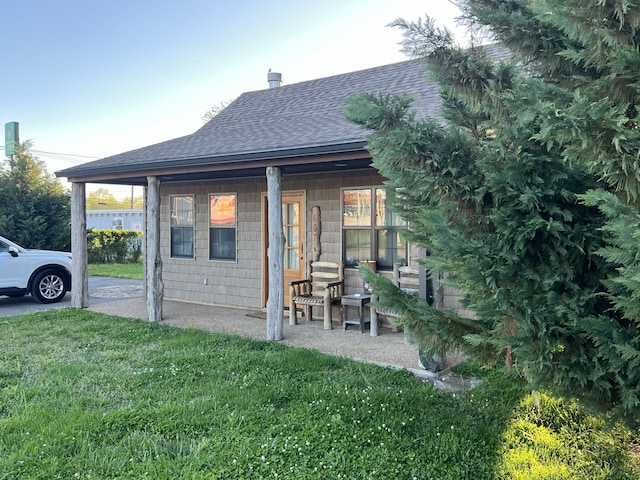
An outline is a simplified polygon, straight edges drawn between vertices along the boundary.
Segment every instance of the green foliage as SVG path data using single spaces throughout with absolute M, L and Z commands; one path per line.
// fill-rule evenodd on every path
M 6 165 L 0 164 L 0 232 L 6 237 L 27 248 L 70 251 L 70 195 L 54 177 L 47 173 L 44 163 L 29 152 L 32 143 L 28 140 L 19 146 L 15 155 L 8 159 Z
M 610 263 L 615 266 L 620 274 L 604 280 L 608 288 L 604 295 L 609 299 L 619 313 L 637 329 L 637 319 L 640 319 L 640 299 L 636 293 L 640 291 L 640 213 L 632 206 L 624 203 L 617 197 L 611 193 L 600 190 L 591 190 L 580 197 L 585 204 L 599 208 L 609 221 L 601 228 L 607 234 L 608 244 L 596 252 Z
M 124 198 L 123 200 L 117 200 L 109 190 L 105 188 L 99 188 L 86 194 L 86 206 L 87 210 L 125 209 L 129 209 L 134 208 L 139 209 L 143 209 L 143 197 L 134 197 L 133 202 L 131 197 Z
M 106 229 L 92 229 L 87 232 L 87 239 L 88 259 L 89 263 L 139 263 L 142 251 L 142 233 L 137 231 Z
M 485 373 L 483 385 L 468 392 L 446 395 L 406 373 L 275 343 L 175 328 L 142 321 L 107 316 L 84 310 L 61 309 L 7 318 L 0 322 L 0 470 L 6 478 L 288 478 L 303 479 L 332 478 L 377 479 L 400 478 L 477 479 L 506 478 L 523 465 L 519 458 L 525 450 L 532 463 L 545 464 L 552 446 L 555 471 L 569 471 L 575 479 L 611 478 L 615 479 L 638 478 L 627 451 L 635 437 L 620 427 L 608 429 L 603 420 L 588 415 L 565 400 L 542 397 L 540 412 L 523 401 L 519 385 L 496 371 Z M 547 435 L 528 436 L 523 424 L 529 429 L 546 429 Z
M 463 2 L 467 24 L 489 31 L 513 52 L 513 61 L 498 62 L 486 52 L 495 52 L 495 47 L 460 48 L 430 20 L 414 23 L 399 20 L 395 24 L 405 30 L 406 51 L 425 57 L 431 79 L 439 84 L 446 126 L 412 117 L 407 99 L 369 95 L 350 101 L 346 117 L 374 132 L 368 139 L 375 166 L 388 180 L 387 187 L 402 193 L 395 207 L 412 226 L 407 238 L 427 249 L 430 255 L 422 261 L 429 271 L 465 294 L 462 305 L 474 311 L 474 319 L 460 318 L 455 311 L 436 311 L 394 291 L 392 286 L 369 279 L 381 293 L 381 302 L 403 312 L 402 321 L 418 340 L 448 347 L 454 346 L 489 363 L 504 359 L 506 366 L 526 378 L 532 389 L 549 388 L 615 412 L 633 424 L 640 416 L 640 346 L 638 296 L 637 196 L 640 189 L 638 110 L 638 9 L 634 2 L 481 0 Z M 612 216 L 603 206 L 618 197 L 629 207 L 622 216 Z M 604 201 L 579 201 L 596 188 L 616 192 Z
M 616 448 L 617 444 L 631 445 L 634 441 L 629 431 L 616 424 L 607 429 L 605 420 L 589 414 L 583 407 L 575 402 L 535 392 L 522 400 L 513 412 L 513 416 L 504 432 L 498 478 L 532 480 L 589 478 L 598 479 L 630 478 L 626 472 L 638 465 L 637 460 Z M 609 458 L 611 463 L 603 464 L 599 471 L 594 471 L 593 466 L 594 458 Z M 572 463 L 566 464 L 562 458 L 572 458 Z
M 635 201 L 640 193 L 640 172 L 637 166 L 637 155 L 640 138 L 638 105 L 640 100 L 640 54 L 638 50 L 640 15 L 640 7 L 636 0 L 547 0 L 534 2 L 502 0 L 464 2 L 470 23 L 479 27 L 489 27 L 498 39 L 513 52 L 514 56 L 530 67 L 530 72 L 545 82 L 556 87 L 548 116 L 541 116 L 540 130 L 533 137 L 543 143 L 562 146 L 562 154 L 567 160 L 579 162 L 629 199 Z

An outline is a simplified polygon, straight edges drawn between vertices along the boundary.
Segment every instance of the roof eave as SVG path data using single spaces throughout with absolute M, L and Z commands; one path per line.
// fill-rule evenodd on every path
M 105 176 L 113 174 L 118 176 L 134 174 L 140 176 L 145 172 L 166 171 L 174 169 L 196 168 L 200 166 L 208 166 L 215 165 L 218 169 L 227 166 L 234 169 L 242 169 L 244 163 L 249 168 L 255 168 L 255 162 L 267 162 L 264 166 L 273 166 L 275 161 L 281 160 L 285 163 L 290 164 L 293 158 L 331 156 L 337 154 L 347 154 L 357 152 L 366 152 L 366 141 L 360 140 L 337 143 L 260 151 L 245 152 L 217 155 L 206 155 L 194 157 L 180 157 L 166 158 L 144 163 L 130 163 L 123 165 L 112 165 L 104 167 L 89 168 L 85 166 L 78 166 L 54 172 L 57 177 L 65 177 L 71 180 L 81 179 L 88 182 L 91 177 L 99 177 L 103 180 Z

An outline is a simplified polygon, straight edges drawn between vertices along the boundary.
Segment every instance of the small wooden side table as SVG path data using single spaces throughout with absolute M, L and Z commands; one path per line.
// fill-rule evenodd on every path
M 352 295 L 345 295 L 341 297 L 342 310 L 343 330 L 346 330 L 347 325 L 360 325 L 360 333 L 364 333 L 365 323 L 370 323 L 370 317 L 365 318 L 364 313 L 364 308 L 371 300 L 371 295 L 365 294 L 354 294 Z M 348 307 L 358 307 L 358 317 L 349 319 L 348 316 Z

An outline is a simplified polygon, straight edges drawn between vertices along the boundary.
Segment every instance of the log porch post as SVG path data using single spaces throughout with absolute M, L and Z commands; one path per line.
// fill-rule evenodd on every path
M 88 264 L 87 241 L 86 216 L 86 185 L 84 182 L 76 183 L 72 183 L 71 198 L 71 235 L 72 257 L 72 267 L 71 304 L 72 308 L 84 308 L 88 307 L 89 292 L 88 291 Z
M 162 321 L 163 305 L 162 261 L 160 252 L 160 182 L 158 178 L 150 175 L 147 179 L 148 186 L 147 189 L 145 211 L 145 234 L 146 238 L 145 247 L 145 284 L 148 314 L 148 320 L 152 322 L 158 322 Z
M 283 340 L 284 286 L 284 249 L 285 239 L 283 231 L 282 204 L 281 177 L 280 169 L 276 167 L 266 167 L 268 198 L 268 239 L 269 243 L 267 252 L 268 264 L 268 280 L 269 288 L 267 304 L 267 340 Z

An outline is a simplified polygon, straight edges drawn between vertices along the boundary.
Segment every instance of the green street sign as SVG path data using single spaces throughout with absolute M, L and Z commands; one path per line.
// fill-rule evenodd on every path
M 10 122 L 5 124 L 5 153 L 7 156 L 14 155 L 18 146 L 19 142 L 19 122 Z

